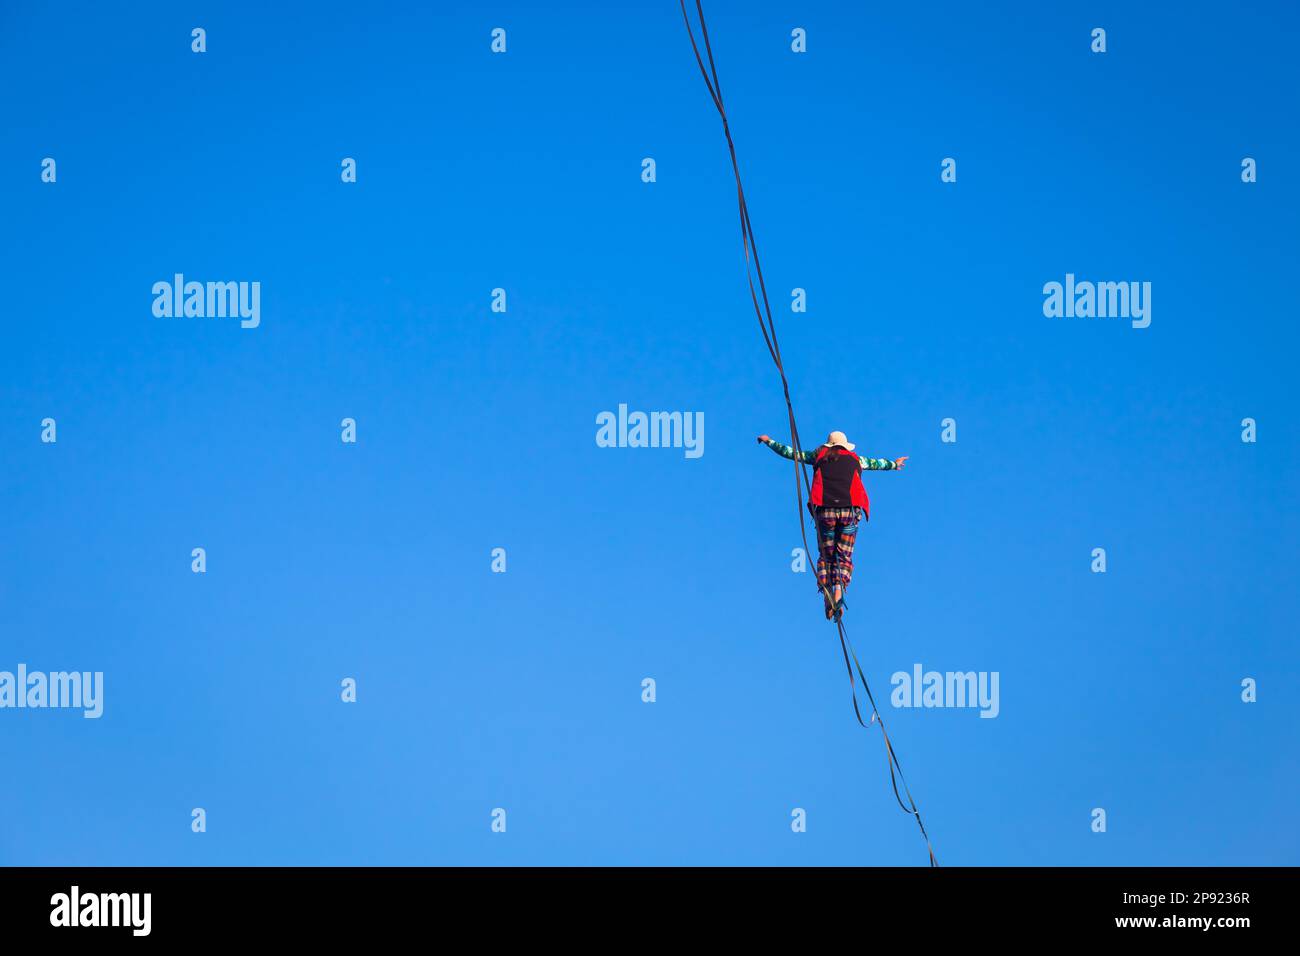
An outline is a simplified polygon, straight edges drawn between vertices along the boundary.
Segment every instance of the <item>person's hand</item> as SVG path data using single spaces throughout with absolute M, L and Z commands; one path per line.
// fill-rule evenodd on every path
M 770 441 L 770 436 L 765 434 L 758 436 L 757 441 L 758 443 L 762 444 Z
M 894 462 L 895 469 L 902 469 L 906 461 L 909 456 L 902 456 L 902 457 L 895 459 Z

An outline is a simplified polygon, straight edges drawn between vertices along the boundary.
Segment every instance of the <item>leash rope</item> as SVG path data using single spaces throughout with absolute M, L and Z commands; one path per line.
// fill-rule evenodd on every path
M 784 368 L 749 211 L 743 188 L 735 146 L 725 109 L 701 0 L 695 2 L 701 36 L 708 62 L 706 69 L 684 0 L 679 0 L 692 50 L 709 94 L 721 119 L 736 183 L 738 206 L 748 285 L 752 303 L 769 353 L 780 375 L 795 455 L 794 476 L 801 537 L 805 553 L 810 554 L 804 513 L 805 492 L 811 497 L 811 487 L 790 393 L 790 386 Z M 892 788 L 900 808 L 914 817 L 927 846 L 931 867 L 939 866 L 931 842 L 858 658 L 844 626 L 841 613 L 835 616 L 843 656 L 850 683 L 853 708 L 858 723 L 865 728 L 869 726 L 862 716 L 854 673 L 855 668 L 871 707 L 871 722 L 879 724 L 886 752 Z M 819 588 L 830 605 L 834 603 L 828 587 L 819 584 Z

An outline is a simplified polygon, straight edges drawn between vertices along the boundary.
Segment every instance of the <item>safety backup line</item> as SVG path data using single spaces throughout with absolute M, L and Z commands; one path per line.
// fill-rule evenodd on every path
M 784 368 L 739 169 L 735 146 L 729 126 L 701 2 L 696 0 L 700 31 L 708 63 L 707 69 L 700 52 L 684 0 L 679 0 L 694 55 L 709 93 L 721 119 L 736 182 L 739 213 L 746 264 L 746 274 L 752 301 L 766 345 L 781 378 L 795 455 L 794 466 L 796 494 L 801 536 L 805 553 L 809 553 L 804 514 L 805 493 L 810 487 L 806 464 L 801 463 L 802 451 L 787 378 Z M 929 837 L 854 649 L 843 624 L 842 615 L 835 616 L 843 656 L 850 682 L 853 707 L 858 723 L 866 729 L 856 691 L 854 668 L 872 707 L 871 721 L 879 724 L 885 746 L 892 787 L 900 808 L 914 817 L 926 843 L 931 867 L 938 867 L 938 863 Z

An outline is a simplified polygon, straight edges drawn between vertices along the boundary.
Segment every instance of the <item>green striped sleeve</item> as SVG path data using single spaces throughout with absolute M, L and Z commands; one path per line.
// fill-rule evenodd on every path
M 813 452 L 807 450 L 797 454 L 791 446 L 774 441 L 769 439 L 766 443 L 768 447 L 778 454 L 787 459 L 800 461 L 810 464 L 815 461 L 815 456 Z
M 859 461 L 862 469 L 867 470 L 896 470 L 896 465 L 893 460 L 885 459 L 878 459 L 859 457 Z

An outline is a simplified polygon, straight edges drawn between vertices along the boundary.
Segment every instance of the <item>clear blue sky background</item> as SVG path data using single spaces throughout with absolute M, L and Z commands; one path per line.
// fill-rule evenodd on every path
M 5 329 L 0 381 L 0 668 L 104 670 L 106 715 L 0 710 L 0 863 L 16 864 L 925 864 L 917 828 L 893 803 L 879 737 L 855 726 L 838 648 L 807 575 L 789 569 L 798 534 L 789 469 L 753 438 L 785 433 L 780 385 L 749 310 L 726 147 L 672 0 L 635 5 L 193 4 L 6 4 L 0 14 L 0 197 Z M 861 535 L 848 623 L 882 703 L 897 669 L 999 671 L 1002 711 L 887 709 L 886 719 L 944 864 L 1297 864 L 1296 474 L 1296 13 L 1293 4 L 710 3 L 707 11 L 804 436 L 844 428 L 868 456 L 912 456 L 905 472 L 867 476 L 874 516 Z M 153 318 L 150 286 L 175 274 L 263 283 L 262 324 Z M 1043 318 L 1041 287 L 1064 276 L 1153 282 L 1153 324 Z M 618 407 L 705 413 L 705 454 L 596 447 L 595 415 Z M 1109 53 L 1088 52 L 1094 26 L 1108 29 Z M 358 159 L 359 183 L 340 183 L 342 157 Z M 1240 182 L 1242 157 L 1259 160 L 1259 183 Z M 208 574 L 190 573 L 191 548 L 207 548 Z M 495 26 L 508 29 L 508 54 L 488 52 Z M 57 445 L 38 440 L 43 417 L 58 419 Z M 208 29 L 208 53 L 190 53 L 192 27 Z M 359 703 L 339 702 L 345 676 L 359 680 Z M 43 157 L 58 160 L 58 184 L 39 182 Z M 488 311 L 495 286 L 509 290 L 507 314 Z M 358 420 L 359 444 L 339 442 L 345 416 Z M 190 833 L 191 808 L 207 809 L 209 832 Z M 809 290 L 806 315 L 788 309 L 794 286 Z M 508 549 L 508 573 L 490 573 L 492 548 Z M 492 808 L 507 808 L 508 833 L 489 832 Z M 1107 548 L 1109 572 L 1090 573 L 1092 548 Z M 939 182 L 944 156 L 959 161 L 956 185 Z M 808 54 L 789 52 L 795 26 L 808 29 Z M 1239 440 L 1245 416 L 1259 420 L 1258 444 Z M 1240 702 L 1244 677 L 1259 681 L 1259 703 Z M 1090 832 L 1092 808 L 1108 810 L 1108 833 Z M 658 680 L 658 703 L 641 703 L 642 678 Z M 958 443 L 939 441 L 943 418 L 958 420 Z M 791 833 L 793 807 L 808 811 L 808 833 Z M 640 182 L 645 156 L 657 159 L 658 183 Z

